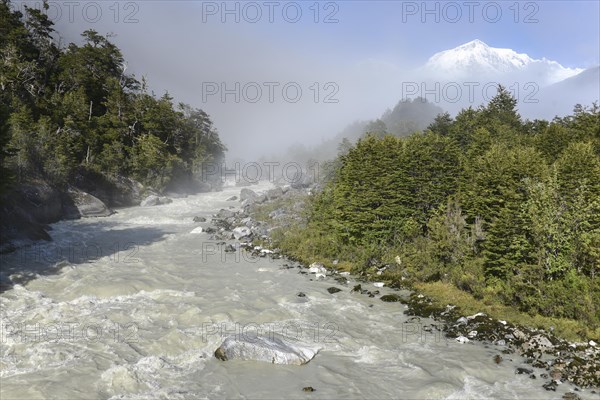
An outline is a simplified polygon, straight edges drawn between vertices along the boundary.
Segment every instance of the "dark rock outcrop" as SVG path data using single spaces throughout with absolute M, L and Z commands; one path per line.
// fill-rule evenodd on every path
M 64 218 L 71 219 L 94 217 L 103 217 L 111 215 L 114 212 L 108 208 L 101 200 L 90 194 L 76 189 L 71 189 L 67 192 L 72 201 L 72 205 L 67 203 L 64 204 Z
M 38 240 L 52 240 L 46 230 L 50 230 L 47 224 L 56 222 L 64 216 L 63 204 L 68 205 L 73 204 L 68 196 L 51 186 L 42 182 L 32 184 L 25 184 L 5 194 L 1 200 L 0 218 L 2 222 L 0 226 L 0 252 L 8 252 L 13 250 L 21 244 Z

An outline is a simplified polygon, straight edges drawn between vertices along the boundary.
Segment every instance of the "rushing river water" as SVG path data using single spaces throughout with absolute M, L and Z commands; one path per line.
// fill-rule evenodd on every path
M 2 326 L 0 357 L 0 399 L 51 398 L 64 399 L 229 398 L 494 398 L 556 398 L 573 388 L 563 383 L 555 393 L 541 389 L 542 380 L 514 374 L 524 360 L 513 354 L 498 365 L 492 360 L 503 348 L 475 343 L 462 344 L 422 328 L 435 323 L 426 319 L 410 322 L 401 305 L 357 294 L 331 280 L 315 281 L 295 268 L 285 269 L 286 261 L 251 257 L 242 252 L 225 253 L 203 233 L 190 233 L 200 224 L 192 223 L 193 216 L 209 217 L 221 208 L 240 204 L 224 200 L 239 193 L 239 189 L 227 188 L 222 192 L 197 195 L 175 200 L 171 205 L 124 209 L 107 218 L 60 222 L 53 226 L 52 241 L 2 257 L 3 274 L 22 274 L 22 282 L 0 295 Z M 250 361 L 219 361 L 212 355 L 226 335 L 253 334 L 257 329 L 264 334 L 282 334 L 294 341 L 322 349 L 311 362 L 303 366 L 281 365 Z M 344 291 L 329 295 L 327 287 L 340 287 Z M 302 392 L 307 385 L 316 389 L 311 393 Z M 588 392 L 580 392 L 583 398 L 593 396 Z

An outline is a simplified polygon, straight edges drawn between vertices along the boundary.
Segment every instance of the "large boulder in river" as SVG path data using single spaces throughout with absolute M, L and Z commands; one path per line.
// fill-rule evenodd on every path
M 70 212 L 74 214 L 72 217 L 103 217 L 111 215 L 114 212 L 108 208 L 103 202 L 91 194 L 75 189 L 70 189 L 68 193 L 73 203 L 74 209 Z
M 139 205 L 143 198 L 144 186 L 140 183 L 130 178 L 117 175 L 109 177 L 92 170 L 79 167 L 69 183 L 72 187 L 92 195 L 100 200 L 109 207 L 122 207 Z
M 155 195 L 150 195 L 143 200 L 141 201 L 140 206 L 145 207 L 154 206 L 159 204 L 159 197 Z
M 150 195 L 140 203 L 140 206 L 145 207 L 160 205 L 168 204 L 172 202 L 172 200 L 168 197 L 154 195 Z
M 255 203 L 260 204 L 265 202 L 266 200 L 267 202 L 267 198 L 265 194 L 261 194 L 255 199 Z
M 291 187 L 294 189 L 303 189 L 308 188 L 317 183 L 315 177 L 311 176 L 313 175 L 309 173 L 305 173 L 298 176 L 297 176 L 293 179 L 291 183 Z
M 262 361 L 277 364 L 285 364 L 300 365 L 308 363 L 317 353 L 319 349 L 312 348 L 306 345 L 302 345 L 297 343 L 291 343 L 291 339 L 283 340 L 285 339 L 275 336 L 271 337 L 244 335 L 237 335 L 226 338 L 219 348 L 214 353 L 215 357 L 223 361 L 236 359 L 241 360 L 247 360 Z
M 213 191 L 213 186 L 211 183 L 202 181 L 203 182 L 197 182 L 196 187 L 197 191 L 203 193 L 209 192 Z
M 235 213 L 233 211 L 224 209 L 221 209 L 216 215 L 217 218 L 225 219 L 234 217 L 235 215 Z
M 267 191 L 266 195 L 269 201 L 280 198 L 281 197 L 284 195 L 283 189 L 281 187 L 277 187 L 273 189 Z
M 251 189 L 243 188 L 240 193 L 240 201 L 248 200 L 249 199 L 256 200 L 256 199 L 258 196 L 258 194 L 252 190 Z

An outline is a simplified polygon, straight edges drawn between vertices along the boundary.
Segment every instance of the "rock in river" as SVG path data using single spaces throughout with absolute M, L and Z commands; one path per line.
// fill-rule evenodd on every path
M 74 217 L 103 217 L 111 215 L 112 211 L 100 200 L 91 194 L 75 189 L 70 189 L 69 194 L 72 200 L 75 209 L 71 212 Z
M 243 201 L 250 199 L 253 201 L 255 201 L 259 196 L 257 193 L 250 189 L 245 188 L 241 190 L 240 195 L 240 200 Z
M 285 194 L 284 193 L 281 187 L 278 187 L 267 191 L 266 195 L 268 200 L 270 201 L 281 197 Z
M 385 302 L 398 302 L 402 301 L 402 299 L 399 295 L 395 294 L 388 294 L 387 295 L 383 295 L 380 299 Z
M 150 195 L 140 203 L 140 206 L 145 207 L 160 205 L 170 204 L 172 201 L 170 198 L 162 196 Z
M 308 363 L 317 353 L 319 349 L 312 348 L 308 346 L 295 343 L 277 336 L 268 337 L 262 336 L 240 335 L 237 335 L 226 338 L 219 348 L 214 352 L 215 357 L 223 361 L 236 359 L 241 360 L 249 360 L 269 362 L 275 364 L 287 364 L 300 365 Z
M 233 231 L 233 235 L 236 240 L 238 240 L 245 237 L 250 237 L 252 234 L 251 229 L 247 227 L 236 227 Z

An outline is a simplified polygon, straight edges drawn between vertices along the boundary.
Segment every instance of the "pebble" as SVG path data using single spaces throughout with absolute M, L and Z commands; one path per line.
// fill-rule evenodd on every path
M 480 316 L 484 316 L 487 314 L 480 312 L 477 313 L 471 316 L 467 316 L 467 319 L 474 319 Z
M 526 374 L 528 375 L 533 373 L 533 370 L 527 368 L 519 367 L 516 370 L 516 374 Z
M 468 343 L 470 341 L 467 337 L 461 336 L 460 336 L 455 339 L 455 340 L 459 342 L 460 343 Z

